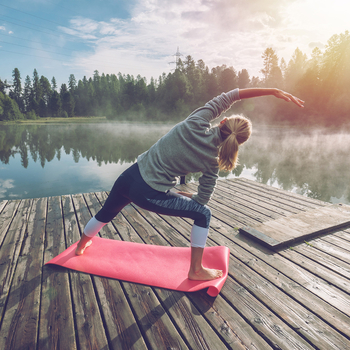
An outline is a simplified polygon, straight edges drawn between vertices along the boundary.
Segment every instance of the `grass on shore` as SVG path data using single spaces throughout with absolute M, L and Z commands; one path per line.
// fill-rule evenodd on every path
M 73 117 L 69 118 L 41 118 L 33 120 L 29 119 L 16 120 L 12 121 L 0 121 L 0 124 L 26 124 L 59 123 L 87 123 L 85 122 L 94 123 L 105 122 L 109 120 L 105 117 Z

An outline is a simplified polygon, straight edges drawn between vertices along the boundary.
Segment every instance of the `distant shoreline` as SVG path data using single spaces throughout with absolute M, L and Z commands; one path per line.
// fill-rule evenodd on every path
M 30 125 L 37 124 L 35 125 L 46 124 L 66 124 L 73 123 L 80 124 L 89 123 L 112 123 L 121 124 L 144 125 L 172 125 L 176 124 L 176 121 L 155 121 L 147 120 L 149 121 L 139 120 L 141 121 L 135 120 L 129 120 L 125 119 L 119 120 L 111 120 L 104 117 L 81 117 L 61 118 L 57 118 L 49 117 L 47 118 L 41 118 L 33 120 L 29 119 L 13 120 L 0 121 L 0 125 Z
M 23 119 L 10 121 L 8 120 L 4 121 L 0 121 L 0 125 L 5 124 L 34 124 L 59 123 L 79 123 L 94 122 L 98 123 L 99 122 L 104 122 L 109 120 L 105 117 L 80 117 L 62 118 L 58 118 L 48 117 L 46 118 L 41 118 L 33 120 L 29 119 Z

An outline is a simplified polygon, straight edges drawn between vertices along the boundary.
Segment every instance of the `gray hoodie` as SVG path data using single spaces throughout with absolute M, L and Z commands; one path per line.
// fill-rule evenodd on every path
M 218 118 L 223 112 L 230 108 L 233 103 L 240 99 L 238 88 L 227 93 L 223 93 L 210 101 L 203 106 L 192 113 L 183 121 L 174 126 L 171 130 L 154 144 L 149 150 L 138 156 L 137 160 L 142 178 L 149 186 L 158 191 L 165 192 L 176 185 L 177 177 L 196 172 L 202 172 L 202 176 L 199 179 L 198 193 L 194 194 L 191 198 L 203 205 L 208 202 L 215 187 L 218 176 L 218 147 L 222 141 L 219 128 L 211 126 L 210 122 L 214 119 Z

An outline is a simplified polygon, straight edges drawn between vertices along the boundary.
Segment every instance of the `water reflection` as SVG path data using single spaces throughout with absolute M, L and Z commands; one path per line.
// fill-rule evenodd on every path
M 29 156 L 35 162 L 39 161 L 43 169 L 46 163 L 50 162 L 54 159 L 60 160 L 62 151 L 66 154 L 71 154 L 75 163 L 78 163 L 81 157 L 90 160 L 96 160 L 99 165 L 103 163 L 131 162 L 135 161 L 137 155 L 149 148 L 157 139 L 163 135 L 170 129 L 171 125 L 150 125 L 97 123 L 99 124 L 32 125 L 2 125 L 0 128 L 0 159 L 3 164 L 9 164 L 11 158 L 16 154 L 20 155 L 22 167 L 27 168 L 29 163 Z
M 234 171 L 238 177 L 244 168 L 251 169 L 255 167 L 254 177 L 256 181 L 276 186 L 283 189 L 296 192 L 314 198 L 333 203 L 350 203 L 349 171 L 350 133 L 346 131 L 335 133 L 328 133 L 324 130 L 308 131 L 297 129 L 272 129 L 264 127 L 258 130 L 250 142 L 246 144 L 241 157 L 241 166 Z
M 117 176 L 128 166 L 135 161 L 138 155 L 147 149 L 171 128 L 171 125 L 157 125 L 108 123 L 92 124 L 22 125 L 0 125 L 0 199 L 41 197 L 61 194 L 109 190 Z M 333 203 L 341 202 L 350 203 L 350 194 L 348 176 L 348 156 L 350 149 L 350 132 L 328 133 L 321 131 L 307 132 L 295 129 L 279 128 L 255 127 L 251 140 L 241 149 L 240 164 L 232 173 L 220 173 L 221 177 L 230 177 L 243 176 L 267 184 Z M 197 180 L 200 174 L 191 174 L 187 180 Z

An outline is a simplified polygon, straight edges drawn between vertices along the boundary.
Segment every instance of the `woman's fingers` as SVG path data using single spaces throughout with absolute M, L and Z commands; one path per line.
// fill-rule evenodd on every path
M 283 91 L 279 90 L 276 96 L 276 97 L 281 98 L 288 102 L 292 101 L 294 103 L 300 107 L 304 108 L 304 101 L 290 94 Z

